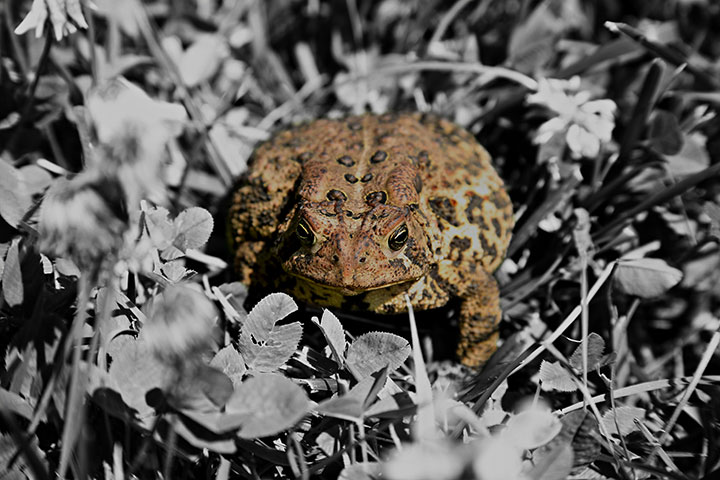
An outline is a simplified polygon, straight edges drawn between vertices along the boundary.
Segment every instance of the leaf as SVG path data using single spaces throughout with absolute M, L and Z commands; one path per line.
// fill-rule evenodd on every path
M 178 381 L 171 384 L 166 387 L 168 399 L 168 403 L 178 410 L 187 410 L 203 412 L 214 412 L 223 407 L 233 393 L 233 384 L 229 377 L 217 368 L 200 363 L 190 369 L 186 368 Z
M 711 223 L 710 234 L 720 239 L 720 205 L 712 202 L 706 202 L 703 206 L 703 212 L 709 216 Z
M 252 309 L 243 325 L 238 343 L 239 350 L 249 369 L 265 372 L 271 372 L 284 365 L 296 350 L 302 335 L 302 325 L 298 322 L 277 326 L 276 322 L 297 310 L 297 305 L 287 294 L 275 293 L 267 296 L 263 299 Z
M 547 444 L 561 432 L 562 425 L 558 418 L 551 411 L 538 408 L 532 408 L 511 416 L 506 425 L 505 435 L 512 440 L 515 445 L 523 449 L 534 449 Z
M 210 365 L 221 370 L 231 379 L 232 383 L 235 388 L 239 386 L 246 371 L 245 363 L 242 357 L 236 349 L 231 345 L 227 345 L 227 346 L 218 351 L 210 363 Z
M 274 293 L 265 297 L 252 309 L 243 325 L 243 330 L 250 334 L 258 341 L 266 341 L 269 337 L 272 330 L 276 322 L 297 311 L 297 305 L 289 295 L 282 293 Z
M 175 259 L 162 264 L 160 270 L 165 277 L 172 283 L 178 283 L 187 278 L 191 277 L 194 273 L 194 271 L 185 268 L 182 261 Z
M 343 468 L 338 477 L 338 480 L 372 480 L 377 478 L 381 478 L 382 468 L 382 464 L 377 462 L 361 462 L 359 463 L 354 463 Z
M 351 389 L 346 394 L 334 396 L 319 403 L 315 410 L 319 413 L 332 417 L 354 421 L 357 421 L 363 417 L 366 410 L 372 405 L 378 394 L 387 383 L 387 369 L 384 369 L 381 375 L 371 375 L 367 376 L 360 381 Z
M 254 344 L 250 350 L 255 352 L 249 355 L 249 359 L 246 362 L 249 369 L 255 370 L 261 372 L 271 372 L 276 370 L 287 362 L 296 350 L 302 336 L 302 326 L 298 321 L 287 325 L 277 326 L 273 329 L 272 333 L 266 341 L 259 344 Z M 244 341 L 248 338 L 241 334 L 242 345 L 247 346 L 248 342 Z
M 198 36 L 196 41 L 184 52 L 179 60 L 178 70 L 185 85 L 189 87 L 193 87 L 208 80 L 215 75 L 223 60 L 228 55 L 228 48 L 224 39 L 221 35 L 216 35 L 207 34 Z
M 23 182 L 18 170 L 4 160 L 0 159 L 0 216 L 10 225 L 15 227 L 19 226 L 23 217 L 31 205 L 31 201 L 25 190 Z
M 364 378 L 384 367 L 388 366 L 389 371 L 394 371 L 409 357 L 411 348 L 408 341 L 399 336 L 384 332 L 371 332 L 360 336 L 350 346 L 347 353 L 346 362 L 351 371 L 360 379 Z
M 534 467 L 528 473 L 528 477 L 534 480 L 554 480 L 567 478 L 573 466 L 574 454 L 572 446 L 568 443 L 564 443 L 555 446 L 547 451 L 543 451 L 541 455 L 533 456 Z
M 666 155 L 674 155 L 679 153 L 683 145 L 683 136 L 676 116 L 669 112 L 662 110 L 658 110 L 653 113 L 650 123 L 649 136 L 650 146 L 659 153 Z
M 119 2 L 115 0 L 98 0 L 94 2 L 98 12 L 114 24 L 119 25 L 122 30 L 130 37 L 137 38 L 140 33 L 140 21 L 143 17 L 142 6 L 140 2 L 133 1 Z
M 675 176 L 685 176 L 697 173 L 707 168 L 710 164 L 710 158 L 706 146 L 707 139 L 703 134 L 697 133 L 692 133 L 684 136 L 684 141 L 681 148 L 677 154 L 673 155 L 666 155 L 667 164 L 667 168 L 670 173 Z
M 24 289 L 19 254 L 19 248 L 20 238 L 15 238 L 11 244 L 6 257 L 2 277 L 2 292 L 6 302 L 12 307 L 17 306 L 22 304 L 24 299 Z
M 450 480 L 460 478 L 462 473 L 465 468 L 464 449 L 458 447 L 447 441 L 443 442 L 434 442 L 427 441 L 410 443 L 393 455 L 383 466 L 384 478 L 396 480 Z M 476 478 L 485 478 L 478 475 Z
M 558 54 L 555 44 L 560 35 L 567 30 L 582 23 L 585 18 L 578 1 L 572 1 L 546 0 L 539 3 L 523 23 L 513 29 L 508 46 L 508 62 L 516 69 L 524 73 L 533 73 L 540 69 Z
M 147 392 L 156 388 L 163 389 L 173 376 L 172 370 L 157 360 L 143 341 L 135 341 L 126 345 L 113 360 L 108 373 L 110 377 L 115 383 L 124 402 L 137 412 L 137 416 L 144 428 L 152 428 L 154 416 L 154 409 L 147 403 L 146 396 Z
M 289 379 L 277 374 L 262 374 L 245 380 L 237 389 L 226 405 L 226 411 L 231 414 L 240 413 L 247 415 L 238 432 L 239 438 L 250 439 L 274 435 L 293 426 L 309 412 L 310 404 L 304 390 Z
M 38 438 L 34 435 L 24 439 L 23 445 L 19 445 L 11 435 L 0 434 L 0 478 L 3 480 L 22 480 L 38 478 L 49 478 L 47 461 L 43 452 L 38 445 Z
M 571 392 L 577 390 L 577 386 L 571 374 L 561 365 L 557 362 L 550 362 L 543 360 L 540 366 L 539 373 L 541 383 L 541 388 L 544 390 L 556 390 L 566 392 Z
M 216 431 L 215 427 L 221 426 L 228 416 L 220 413 L 202 414 L 192 411 L 183 410 L 178 417 L 178 421 L 173 421 L 176 414 L 167 414 L 162 417 L 157 429 L 158 436 L 166 445 L 170 443 L 172 437 L 176 434 L 193 446 L 199 449 L 206 449 L 212 452 L 225 455 L 230 455 L 237 452 L 237 448 L 235 436 L 232 432 L 227 431 L 221 432 Z
M 188 249 L 196 249 L 202 247 L 208 240 L 212 232 L 214 223 L 212 216 L 206 209 L 199 207 L 192 207 L 185 210 L 178 215 L 174 221 L 175 233 L 175 237 L 173 241 L 173 245 L 185 253 Z
M 594 370 L 598 366 L 600 366 L 604 357 L 603 354 L 605 347 L 605 342 L 601 336 L 593 332 L 591 332 L 585 341 L 587 342 L 587 365 L 588 371 Z M 576 348 L 569 360 L 570 365 L 574 368 L 581 371 L 583 366 L 582 357 L 582 345 Z
M 0 388 L 0 404 L 5 411 L 22 417 L 27 420 L 31 420 L 33 415 L 33 409 L 26 399 L 25 399 L 16 393 L 9 391 L 3 388 Z
M 616 283 L 623 292 L 643 298 L 652 298 L 661 295 L 680 282 L 682 275 L 681 271 L 668 265 L 664 260 L 656 258 L 640 258 L 638 259 L 622 259 L 618 262 L 614 277 Z
M 158 250 L 163 250 L 171 246 L 174 238 L 174 227 L 173 222 L 169 220 L 169 211 L 163 207 L 155 207 L 145 212 L 144 218 L 146 226 L 153 244 Z
M 605 413 L 602 418 L 602 423 L 609 434 L 618 434 L 624 436 L 639 429 L 635 422 L 635 419 L 643 419 L 647 411 L 642 408 L 627 406 L 620 406 Z
M 328 344 L 333 358 L 338 365 L 343 365 L 343 358 L 346 346 L 345 333 L 343 328 L 338 318 L 333 313 L 324 308 L 322 316 L 319 322 L 315 322 L 320 328 Z M 315 316 L 313 320 L 317 320 Z

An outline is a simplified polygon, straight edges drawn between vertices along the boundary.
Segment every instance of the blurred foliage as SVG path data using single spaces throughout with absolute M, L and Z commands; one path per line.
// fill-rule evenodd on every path
M 459 0 L 452 2 L 433 0 L 154 0 L 6 0 L 0 3 L 0 368 L 0 478 L 286 478 L 400 479 L 713 478 L 720 470 L 719 384 L 720 166 L 720 3 L 709 0 Z M 455 315 L 451 308 L 434 313 L 433 327 L 419 315 L 420 339 L 394 321 L 366 334 L 367 325 L 335 312 L 301 309 L 284 293 L 267 296 L 249 313 L 243 307 L 247 292 L 228 268 L 223 226 L 225 197 L 256 145 L 282 126 L 325 116 L 403 110 L 435 111 L 470 130 L 489 151 L 514 201 L 517 223 L 508 257 L 498 272 L 504 313 L 501 348 L 481 372 L 467 372 L 440 360 Z

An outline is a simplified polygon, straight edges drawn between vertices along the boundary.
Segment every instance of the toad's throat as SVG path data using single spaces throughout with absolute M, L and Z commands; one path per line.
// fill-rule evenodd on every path
M 324 289 L 330 289 L 339 293 L 344 296 L 355 296 L 372 291 L 390 288 L 397 289 L 399 292 L 408 289 L 419 280 L 419 278 L 411 279 L 405 279 L 393 282 L 390 282 L 379 285 L 365 286 L 360 287 L 356 286 L 337 284 L 312 278 L 293 272 L 288 272 L 293 276 L 314 286 Z

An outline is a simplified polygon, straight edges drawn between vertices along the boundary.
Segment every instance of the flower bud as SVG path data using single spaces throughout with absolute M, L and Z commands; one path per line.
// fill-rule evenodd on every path
M 39 212 L 39 245 L 42 252 L 52 256 L 69 258 L 84 272 L 96 272 L 104 261 L 115 256 L 122 245 L 124 234 L 128 228 L 128 218 L 125 206 L 124 193 L 116 178 L 100 175 L 95 172 L 84 172 L 69 180 L 58 180 L 49 190 Z
M 141 334 L 153 353 L 164 362 L 172 364 L 183 363 L 198 357 L 212 347 L 213 335 L 213 329 L 217 313 L 215 306 L 203 293 L 187 285 L 178 284 L 169 287 L 154 298 L 147 314 L 147 321 L 144 326 Z

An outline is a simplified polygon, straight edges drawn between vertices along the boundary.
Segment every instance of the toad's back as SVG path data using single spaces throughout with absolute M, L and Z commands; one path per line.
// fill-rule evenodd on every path
M 403 294 L 408 294 L 415 308 L 441 307 L 453 295 L 464 300 L 461 324 L 492 324 L 492 332 L 481 335 L 493 337 L 499 314 L 495 281 L 488 275 L 499 265 L 507 248 L 512 228 L 512 207 L 501 180 L 491 165 L 488 154 L 467 131 L 435 116 L 419 114 L 390 114 L 378 116 L 367 115 L 337 120 L 320 120 L 281 132 L 257 149 L 234 195 L 230 218 L 237 269 L 245 282 L 259 282 L 268 287 L 287 288 L 302 299 L 323 305 L 365 309 L 381 313 L 395 313 L 405 310 Z M 490 307 L 473 306 L 486 294 L 493 298 Z M 476 353 L 462 353 L 469 348 L 461 342 L 461 355 L 477 358 Z M 472 335 L 471 342 L 488 340 Z M 465 363 L 479 363 L 472 358 Z

